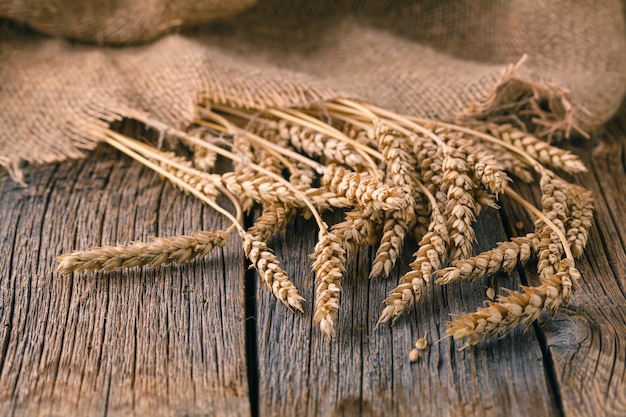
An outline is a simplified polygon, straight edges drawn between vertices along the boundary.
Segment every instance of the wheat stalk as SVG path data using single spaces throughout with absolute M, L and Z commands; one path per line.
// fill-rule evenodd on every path
M 302 312 L 302 301 L 305 301 L 300 295 L 294 284 L 289 280 L 286 273 L 280 266 L 277 258 L 264 242 L 257 240 L 251 235 L 246 233 L 243 238 L 243 250 L 252 265 L 257 271 L 261 279 L 273 293 L 277 299 L 291 309 L 295 309 Z
M 523 265 L 532 257 L 535 238 L 535 233 L 530 233 L 523 237 L 514 237 L 510 241 L 498 243 L 496 248 L 489 250 L 473 257 L 453 262 L 453 266 L 442 269 L 436 272 L 439 278 L 435 281 L 439 284 L 447 284 L 459 281 L 473 281 L 486 275 L 493 274 L 502 271 L 508 273 L 512 272 L 518 263 Z
M 315 323 L 319 324 L 321 331 L 325 334 L 331 336 L 335 336 L 335 330 L 334 325 L 336 314 L 339 308 L 339 298 L 342 287 L 342 279 L 346 260 L 343 245 L 340 239 L 332 232 L 321 232 L 312 257 L 314 261 L 312 268 L 315 273 L 315 281 L 317 285 L 316 292 L 314 319 Z
M 106 130 L 104 140 L 227 217 L 234 224 L 224 231 L 206 232 L 71 253 L 59 257 L 59 273 L 184 262 L 206 254 L 236 230 L 241 237 L 244 253 L 272 293 L 290 309 L 302 311 L 302 298 L 266 242 L 297 216 L 314 219 L 320 231 L 313 255 L 316 289 L 313 318 L 324 334 L 334 335 L 347 253 L 354 254 L 359 245 L 379 245 L 371 269 L 371 276 L 390 274 L 410 233 L 420 242 L 409 271 L 401 277 L 397 287 L 387 296 L 379 322 L 394 321 L 422 298 L 434 275 L 438 284 L 472 280 L 501 271 L 508 272 L 536 256 L 542 285 L 511 292 L 473 313 L 462 315 L 448 324 L 448 336 L 468 339 L 464 346 L 470 346 L 487 337 L 508 333 L 515 325 L 528 325 L 545 309 L 553 312 L 568 301 L 580 275 L 574 265 L 574 257 L 580 256 L 588 238 L 593 208 L 590 193 L 557 177 L 547 166 L 569 172 L 581 172 L 585 169 L 575 155 L 539 141 L 536 137 L 512 126 L 467 120 L 455 124 L 403 115 L 360 101 L 337 99 L 313 104 L 306 108 L 240 108 L 208 102 L 198 108 L 198 119 L 185 130 L 176 129 L 137 113 L 136 119 L 189 147 L 192 156 L 184 157 Z M 484 207 L 496 208 L 499 195 L 505 195 L 522 205 L 535 220 L 535 232 L 497 244 L 494 248 L 470 258 L 475 237 L 472 224 Z M 529 183 L 539 178 L 542 206 L 538 209 L 514 192 L 509 174 Z M 243 229 L 243 211 L 250 211 L 256 203 L 262 206 L 261 214 L 247 231 Z M 345 209 L 345 219 L 328 228 L 321 213 L 335 209 Z M 231 201 L 234 214 L 217 203 L 220 193 Z M 230 161 L 225 171 L 215 172 L 217 157 Z M 445 265 L 448 255 L 453 263 Z
M 152 242 L 132 242 L 128 245 L 96 247 L 86 251 L 77 251 L 62 255 L 57 258 L 58 264 L 57 272 L 64 275 L 74 272 L 111 271 L 123 268 L 138 267 L 148 265 L 152 267 L 171 264 L 180 264 L 199 257 L 204 257 L 216 247 L 222 247 L 225 243 L 228 236 L 235 228 L 214 232 L 201 231 L 188 236 L 182 235 L 169 238 L 154 238 Z
M 431 202 L 432 219 L 427 232 L 419 243 L 419 248 L 414 255 L 414 261 L 410 264 L 411 270 L 402 276 L 399 284 L 384 301 L 386 305 L 382 312 L 378 324 L 391 320 L 395 322 L 399 316 L 412 307 L 415 301 L 423 299 L 426 287 L 431 279 L 433 272 L 439 270 L 445 260 L 446 252 L 450 239 L 445 219 L 439 209 L 436 199 L 426 188 L 423 184 L 417 182 L 418 186 Z
M 540 279 L 542 284 L 538 287 L 523 287 L 521 292 L 508 291 L 508 296 L 498 296 L 497 302 L 488 302 L 486 308 L 480 308 L 475 312 L 457 316 L 454 321 L 447 322 L 446 334 L 456 339 L 467 339 L 462 349 L 476 344 L 484 337 L 492 338 L 498 335 L 504 336 L 518 325 L 528 326 L 538 319 L 544 308 L 554 314 L 561 304 L 567 304 L 571 283 L 575 283 L 581 276 L 570 259 L 566 259 L 560 262 L 559 268 L 556 274 L 548 273 Z

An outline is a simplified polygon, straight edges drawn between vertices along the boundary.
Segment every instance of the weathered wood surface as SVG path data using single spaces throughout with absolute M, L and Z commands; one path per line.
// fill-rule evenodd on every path
M 145 269 L 106 274 L 78 275 L 63 278 L 54 273 L 56 256 L 72 249 L 148 238 L 152 236 L 188 233 L 200 229 L 220 229 L 229 223 L 161 180 L 158 176 L 103 146 L 84 160 L 41 167 L 31 171 L 28 190 L 17 188 L 3 172 L 0 182 L 0 246 L 0 324 L 0 416 L 189 415 L 244 415 L 250 412 L 245 360 L 244 304 L 242 276 L 244 272 L 243 256 L 238 242 L 232 241 L 209 260 L 184 266 L 150 270 Z
M 102 146 L 85 160 L 29 168 L 29 189 L 19 188 L 2 172 L 0 178 L 0 416 L 233 415 L 312 415 L 575 416 L 626 416 L 626 220 L 622 214 L 626 208 L 626 110 L 599 140 L 573 143 L 572 149 L 584 158 L 591 172 L 576 179 L 594 192 L 597 202 L 596 219 L 586 254 L 578 263 L 584 278 L 569 307 L 551 320 L 544 316 L 529 332 L 515 331 L 508 337 L 458 352 L 459 344 L 447 338 L 431 346 L 414 365 L 406 357 L 415 340 L 427 333 L 431 343 L 442 337 L 449 314 L 469 311 L 482 304 L 490 279 L 429 289 L 426 300 L 393 327 L 376 325 L 384 298 L 408 264 L 416 243 L 409 244 L 399 270 L 388 280 L 367 280 L 372 251 L 362 248 L 348 264 L 336 339 L 323 338 L 312 322 L 313 279 L 308 254 L 312 252 L 316 235 L 315 224 L 299 220 L 270 243 L 307 300 L 304 315 L 290 312 L 247 272 L 237 238 L 204 260 L 185 266 L 92 275 L 56 276 L 55 256 L 71 249 L 224 227 L 228 222 L 126 158 Z M 511 233 L 521 233 L 514 224 L 529 219 L 521 210 L 505 200 L 503 212 L 488 211 L 476 225 L 481 251 Z M 538 280 L 531 267 L 509 276 L 497 275 L 493 281 L 499 290 Z

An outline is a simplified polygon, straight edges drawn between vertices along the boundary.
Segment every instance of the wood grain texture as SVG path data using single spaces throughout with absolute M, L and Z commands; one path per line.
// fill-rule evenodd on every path
M 348 263 L 337 323 L 337 337 L 331 340 L 323 336 L 312 320 L 314 278 L 309 266 L 301 262 L 313 250 L 316 234 L 314 224 L 297 222 L 272 243 L 289 273 L 307 301 L 304 314 L 290 313 L 270 297 L 266 288 L 260 286 L 258 295 L 259 404 L 261 416 L 297 415 L 363 415 L 367 416 L 414 415 L 476 416 L 523 415 L 551 416 L 558 413 L 545 374 L 540 346 L 533 332 L 515 331 L 510 337 L 489 343 L 483 343 L 473 349 L 458 351 L 460 345 L 448 338 L 436 343 L 445 333 L 445 322 L 451 314 L 470 311 L 483 304 L 490 281 L 478 281 L 473 284 L 457 284 L 444 287 L 432 285 L 425 301 L 392 327 L 386 324 L 376 327 L 386 294 L 394 288 L 400 276 L 398 271 L 387 280 L 378 279 L 368 280 L 369 268 L 374 255 L 372 250 L 362 249 Z M 493 210 L 481 216 L 476 231 L 482 242 L 476 249 L 486 250 L 505 237 L 500 218 Z M 427 333 L 432 345 L 414 365 L 409 363 L 408 354 L 416 339 Z M 498 276 L 498 285 L 510 288 L 518 288 L 519 276 Z M 415 247 L 414 243 L 406 249 L 400 268 L 405 272 Z
M 517 330 L 502 340 L 482 343 L 470 350 L 459 352 L 449 339 L 435 345 L 415 365 L 409 365 L 406 355 L 415 340 L 428 331 L 432 341 L 441 336 L 450 313 L 470 311 L 482 302 L 489 281 L 451 285 L 444 288 L 431 287 L 426 302 L 416 308 L 410 318 L 402 319 L 391 329 L 385 326 L 375 329 L 383 298 L 394 286 L 400 274 L 385 281 L 366 281 L 373 253 L 364 249 L 349 263 L 338 322 L 338 337 L 331 341 L 324 339 L 312 323 L 311 307 L 306 308 L 305 315 L 294 315 L 279 308 L 263 288 L 259 288 L 259 335 L 260 415 L 288 415 L 297 411 L 303 415 L 487 415 L 584 416 L 595 415 L 626 416 L 626 313 L 625 308 L 626 242 L 626 167 L 624 149 L 626 142 L 626 110 L 622 109 L 620 118 L 610 124 L 605 133 L 591 142 L 575 141 L 569 148 L 581 156 L 590 169 L 589 174 L 578 176 L 575 180 L 594 192 L 596 199 L 596 220 L 585 255 L 577 262 L 585 280 L 573 297 L 568 309 L 561 309 L 553 319 L 543 314 L 540 324 L 525 334 Z M 310 307 L 313 299 L 313 278 L 310 269 L 291 256 L 295 253 L 302 257 L 312 252 L 315 238 L 314 225 L 297 223 L 273 243 L 297 284 L 305 288 Z M 503 221 L 492 213 L 479 220 L 477 234 L 482 251 L 505 237 L 504 229 L 513 232 L 518 221 L 525 219 L 527 230 L 532 230 L 527 213 L 504 200 Z M 516 274 L 509 277 L 498 275 L 495 280 L 498 287 L 517 288 L 520 282 Z M 536 270 L 526 268 L 522 270 L 524 284 L 539 284 Z M 526 188 L 524 194 L 537 200 L 537 191 Z M 401 265 L 409 264 L 407 255 Z
M 517 330 L 504 339 L 481 343 L 471 349 L 458 351 L 459 344 L 447 338 L 434 344 L 444 333 L 444 325 L 450 314 L 471 311 L 483 303 L 490 277 L 471 284 L 431 285 L 425 301 L 394 325 L 375 328 L 384 298 L 409 264 L 416 243 L 409 243 L 399 267 L 388 280 L 367 280 L 374 249 L 362 248 L 348 262 L 335 340 L 324 338 L 312 321 L 314 286 L 309 257 L 318 235 L 314 223 L 298 220 L 269 243 L 306 300 L 304 315 L 286 310 L 261 283 L 251 286 L 256 274 L 246 271 L 239 240 L 233 236 L 225 247 L 205 259 L 183 266 L 64 277 L 54 274 L 56 255 L 73 249 L 226 227 L 227 222 L 125 157 L 101 147 L 85 160 L 30 168 L 29 189 L 18 188 L 3 171 L 0 175 L 0 410 L 0 416 L 84 416 L 314 415 L 561 416 L 626 416 L 626 217 L 622 216 L 626 206 L 626 110 L 594 141 L 576 141 L 568 146 L 583 158 L 591 171 L 574 179 L 593 191 L 597 203 L 594 225 L 585 255 L 577 262 L 584 278 L 566 310 L 562 308 L 552 320 L 546 315 L 527 333 Z M 503 198 L 503 212 L 486 211 L 477 224 L 478 250 L 486 250 L 509 233 L 524 233 L 514 227 L 519 220 L 531 227 L 526 212 Z M 509 276 L 497 275 L 493 280 L 498 289 L 538 283 L 534 265 Z M 406 357 L 416 339 L 427 333 L 432 346 L 412 365 Z M 537 189 L 518 187 L 525 196 L 537 199 Z M 253 296 L 246 300 L 242 287 L 246 279 Z M 246 358 L 253 368 L 247 375 Z
M 567 308 L 559 310 L 552 320 L 544 316 L 540 327 L 536 327 L 540 338 L 545 340 L 548 358 L 552 365 L 564 416 L 626 416 L 626 256 L 625 252 L 626 222 L 623 214 L 626 210 L 626 164 L 624 158 L 624 151 L 626 143 L 626 130 L 623 123 L 626 119 L 626 108 L 623 108 L 618 119 L 609 124 L 603 134 L 599 134 L 591 141 L 578 140 L 566 146 L 581 157 L 590 172 L 576 176 L 575 181 L 594 192 L 595 210 L 594 222 L 584 254 L 576 261 L 583 278 Z M 505 202 L 504 206 L 511 224 L 527 217 L 519 208 Z M 535 285 L 539 283 L 536 271 L 527 267 L 524 274 L 529 283 Z M 539 197 L 536 189 L 525 188 L 523 194 L 538 201 Z
M 195 415 L 250 415 L 246 372 L 243 294 L 243 257 L 238 239 L 230 239 L 227 245 L 201 262 L 152 270 L 138 269 L 106 274 L 78 274 L 68 277 L 58 276 L 54 271 L 58 254 L 78 248 L 148 239 L 155 235 L 166 236 L 227 227 L 228 222 L 164 182 L 156 175 L 117 153 L 101 147 L 85 160 L 33 168 L 27 189 L 17 189 L 4 172 L 0 175 L 2 260 L 0 266 L 0 341 L 0 416 L 137 415 L 170 416 Z

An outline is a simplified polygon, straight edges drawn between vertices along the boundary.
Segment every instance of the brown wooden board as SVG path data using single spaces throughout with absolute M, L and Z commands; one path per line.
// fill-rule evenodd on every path
M 245 415 L 250 413 L 245 358 L 243 275 L 244 262 L 239 242 L 234 239 L 203 261 L 179 267 L 166 267 L 153 270 L 140 269 L 104 274 L 76 274 L 66 277 L 55 274 L 56 256 L 70 250 L 185 233 L 203 229 L 216 231 L 229 223 L 166 183 L 155 174 L 115 152 L 102 147 L 85 159 L 30 169 L 29 188 L 17 188 L 5 173 L 0 174 L 1 217 L 0 309 L 2 349 L 0 353 L 0 415 L 30 416 L 35 415 L 164 415 Z
M 260 415 L 362 415 L 371 416 L 404 415 L 502 415 L 503 411 L 508 415 L 554 415 L 558 412 L 545 373 L 540 345 L 533 332 L 516 331 L 506 339 L 481 344 L 473 349 L 458 351 L 461 345 L 448 338 L 436 343 L 445 333 L 445 321 L 450 319 L 450 314 L 470 311 L 481 305 L 491 281 L 487 279 L 471 284 L 458 284 L 445 287 L 432 285 L 425 301 L 392 327 L 387 324 L 376 326 L 386 294 L 394 288 L 400 276 L 399 271 L 387 280 L 367 278 L 374 251 L 362 248 L 348 263 L 337 324 L 337 337 L 331 340 L 323 335 L 312 321 L 314 277 L 310 270 L 310 260 L 303 262 L 313 250 L 316 234 L 314 223 L 297 222 L 271 242 L 289 273 L 307 300 L 304 314 L 292 313 L 274 300 L 266 287 L 260 285 L 258 292 L 258 321 L 259 397 Z M 476 249 L 486 250 L 505 237 L 500 218 L 494 210 L 484 213 L 476 227 L 482 243 Z M 414 365 L 409 362 L 408 354 L 417 339 L 427 333 L 431 346 Z M 519 276 L 499 276 L 498 285 L 514 289 L 519 285 Z M 401 262 L 400 269 L 405 272 L 416 245 L 412 243 Z
M 19 188 L 4 172 L 0 172 L 0 405 L 0 416 L 235 415 L 405 415 L 626 416 L 626 206 L 626 112 L 623 108 L 621 116 L 591 141 L 574 141 L 570 148 L 583 157 L 590 171 L 575 180 L 593 191 L 596 201 L 596 216 L 586 253 L 578 262 L 583 278 L 567 309 L 561 309 L 552 320 L 546 315 L 526 333 L 518 329 L 502 340 L 483 342 L 471 349 L 458 351 L 460 344 L 447 338 L 437 343 L 451 314 L 471 311 L 483 303 L 490 277 L 471 284 L 431 285 L 425 301 L 394 325 L 375 328 L 384 298 L 407 268 L 417 244 L 409 242 L 399 266 L 388 280 L 367 280 L 374 249 L 364 248 L 349 259 L 335 339 L 324 338 L 312 321 L 314 286 L 309 257 L 318 234 L 313 222 L 298 220 L 270 243 L 306 300 L 304 314 L 291 312 L 275 300 L 253 272 L 247 271 L 238 239 L 233 235 L 223 249 L 189 265 L 61 277 L 54 272 L 56 256 L 66 251 L 98 245 L 224 228 L 229 222 L 190 197 L 185 196 L 150 171 L 103 146 L 83 160 L 28 168 L 29 188 Z M 512 233 L 523 234 L 514 226 L 521 220 L 530 231 L 529 218 L 523 210 L 503 198 L 504 212 L 486 211 L 477 224 L 478 250 L 485 250 Z M 498 290 L 539 283 L 533 265 L 508 276 L 497 275 L 493 280 Z M 432 346 L 412 365 L 407 356 L 415 340 L 427 332 Z M 518 187 L 523 194 L 537 199 L 537 189 Z
M 576 262 L 583 278 L 568 307 L 559 311 L 553 320 L 542 320 L 538 336 L 545 340 L 562 404 L 564 416 L 626 416 L 626 246 L 626 162 L 624 152 L 626 143 L 625 112 L 623 108 L 620 118 L 608 125 L 605 132 L 596 136 L 590 141 L 578 140 L 567 147 L 579 155 L 589 169 L 588 173 L 578 175 L 574 180 L 593 192 L 595 203 L 594 223 L 584 255 Z M 504 206 L 511 222 L 527 218 L 521 210 L 505 201 Z M 531 268 L 526 268 L 525 275 L 531 284 L 538 284 L 537 273 Z M 526 188 L 524 194 L 528 197 L 538 199 L 536 190 Z

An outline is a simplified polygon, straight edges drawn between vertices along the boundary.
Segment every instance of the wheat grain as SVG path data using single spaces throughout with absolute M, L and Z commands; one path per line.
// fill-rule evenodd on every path
M 443 171 L 442 186 L 447 193 L 448 200 L 445 206 L 443 215 L 447 218 L 446 223 L 448 227 L 451 244 L 449 255 L 451 260 L 463 259 L 470 256 L 475 236 L 472 224 L 475 220 L 475 213 L 477 206 L 470 191 L 475 186 L 468 174 L 469 168 L 466 162 L 466 155 L 459 149 L 448 147 L 442 151 L 444 155 L 442 167 Z
M 498 335 L 504 336 L 519 324 L 527 327 L 537 319 L 544 308 L 554 314 L 560 305 L 567 303 L 572 285 L 580 276 L 570 260 L 562 260 L 557 274 L 547 273 L 541 278 L 542 285 L 538 287 L 523 287 L 521 292 L 508 291 L 508 296 L 498 296 L 497 302 L 487 302 L 487 307 L 480 308 L 475 312 L 458 316 L 452 321 L 446 323 L 447 327 L 446 334 L 456 339 L 468 339 L 462 349 L 476 344 L 484 337 L 492 338 Z
M 302 312 L 302 301 L 305 301 L 300 295 L 294 284 L 289 280 L 286 273 L 280 266 L 277 258 L 264 242 L 257 240 L 252 235 L 245 233 L 243 243 L 243 250 L 252 265 L 257 271 L 261 279 L 273 293 L 278 300 L 291 309 L 295 309 Z
M 533 251 L 533 241 L 535 237 L 535 233 L 531 233 L 523 237 L 515 237 L 506 242 L 499 242 L 495 248 L 470 258 L 455 261 L 452 266 L 438 271 L 436 273 L 439 278 L 435 281 L 439 284 L 447 284 L 458 281 L 473 281 L 486 275 L 492 274 L 502 271 L 508 273 L 512 272 L 515 267 L 518 263 L 523 265 L 531 258 Z
M 152 242 L 133 242 L 127 245 L 96 247 L 86 251 L 78 251 L 62 255 L 57 258 L 59 264 L 57 270 L 60 274 L 65 275 L 74 272 L 110 271 L 114 270 L 148 265 L 152 267 L 162 265 L 183 263 L 195 258 L 205 256 L 216 247 L 222 247 L 230 231 L 221 231 L 215 232 L 199 231 L 190 236 L 181 235 L 169 238 L 154 238 Z
M 420 301 L 424 296 L 425 290 L 432 277 L 433 271 L 439 270 L 445 260 L 446 249 L 449 241 L 445 219 L 436 207 L 433 207 L 432 219 L 429 230 L 419 243 L 419 248 L 414 255 L 414 261 L 410 264 L 411 270 L 402 276 L 398 285 L 383 302 L 387 305 L 383 310 L 379 319 L 379 324 L 390 320 L 394 321 L 407 310 L 411 308 L 415 301 Z
M 419 350 L 425 350 L 428 348 L 429 344 L 427 338 L 428 331 L 423 337 L 422 337 L 416 340 L 415 344 L 415 348 Z
M 339 298 L 342 288 L 342 279 L 346 261 L 344 248 L 340 238 L 332 232 L 326 232 L 320 231 L 319 238 L 312 256 L 314 260 L 312 268 L 315 273 L 315 281 L 317 285 L 316 292 L 314 319 L 315 323 L 319 324 L 321 332 L 331 337 L 335 335 L 334 323 L 339 306 Z

